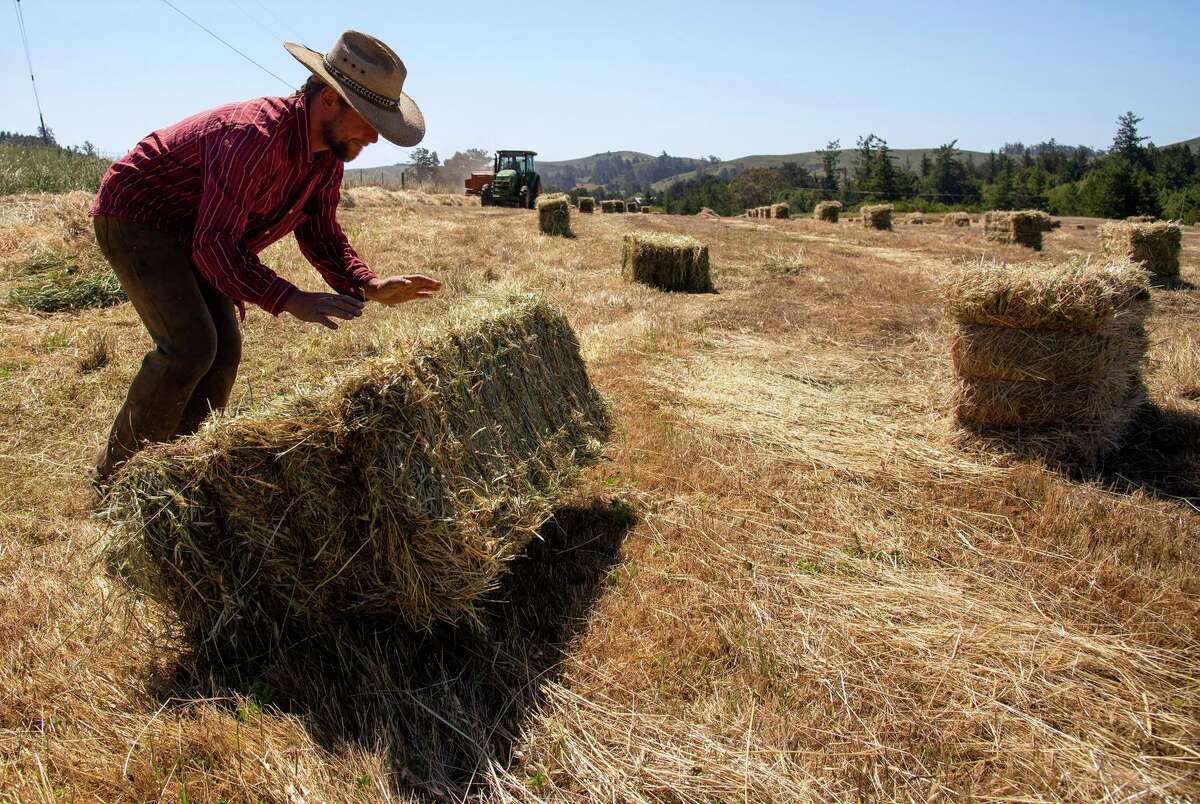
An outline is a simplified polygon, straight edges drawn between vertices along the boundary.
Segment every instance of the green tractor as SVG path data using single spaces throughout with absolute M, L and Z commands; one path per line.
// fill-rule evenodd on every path
M 480 192 L 482 206 L 506 206 L 533 209 L 541 188 L 540 177 L 536 172 L 534 162 L 535 152 L 520 150 L 501 150 L 495 154 L 493 174 L 490 181 L 483 185 Z

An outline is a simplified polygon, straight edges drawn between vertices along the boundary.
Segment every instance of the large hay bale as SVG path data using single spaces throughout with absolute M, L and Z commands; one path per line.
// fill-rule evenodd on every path
M 625 234 L 623 249 L 622 271 L 624 278 L 668 290 L 676 291 L 709 292 L 713 289 L 711 280 L 708 248 L 693 238 L 681 235 L 652 233 Z
M 516 297 L 501 309 L 468 317 L 398 357 L 365 361 L 332 384 L 277 401 L 265 411 L 213 421 L 193 437 L 144 449 L 120 473 L 111 495 L 110 516 L 120 524 L 109 552 L 140 585 L 174 608 L 195 636 L 246 647 L 294 622 L 322 625 L 364 615 L 398 618 L 415 627 L 477 620 L 476 601 L 490 592 L 551 513 L 558 497 L 583 466 L 595 460 L 610 430 L 605 404 L 591 387 L 573 330 L 559 311 L 531 297 Z
M 594 198 L 590 197 L 584 197 L 580 196 L 578 200 L 578 210 L 580 213 L 589 214 L 594 212 L 595 202 Z
M 842 205 L 841 201 L 824 201 L 819 203 L 815 206 L 814 213 L 814 219 L 826 222 L 837 223 Z
M 964 212 L 952 212 L 946 214 L 942 220 L 943 226 L 964 227 L 969 227 L 971 224 L 971 219 L 969 214 Z
M 570 227 L 570 198 L 561 192 L 539 196 L 536 202 L 536 206 L 538 213 L 538 222 L 540 231 L 546 234 L 569 237 L 573 234 Z
M 945 309 L 958 326 L 950 347 L 956 378 L 952 414 L 962 436 L 1059 461 L 1091 464 L 1118 445 L 1135 411 L 1145 398 L 1140 369 L 1149 345 L 1144 325 L 1150 306 L 1145 274 L 1126 259 L 1100 266 L 1079 260 L 1058 266 L 976 263 L 957 270 L 944 283 Z
M 790 219 L 790 206 L 786 203 L 777 203 L 771 205 L 769 208 L 771 217 L 775 219 Z
M 1108 255 L 1127 258 L 1144 269 L 1155 279 L 1174 279 L 1180 276 L 1180 256 L 1182 245 L 1182 230 L 1177 222 L 1110 222 L 1102 225 L 1098 231 L 1103 251 Z
M 894 207 L 888 203 L 883 205 L 877 205 L 865 206 L 860 209 L 861 220 L 864 227 L 882 230 L 892 230 L 892 214 Z
M 1040 216 L 1045 214 L 1035 211 L 1026 210 L 1022 211 L 991 211 L 984 214 L 984 237 L 990 241 L 1009 244 L 1018 244 L 1040 251 L 1043 243 L 1042 234 L 1044 225 Z

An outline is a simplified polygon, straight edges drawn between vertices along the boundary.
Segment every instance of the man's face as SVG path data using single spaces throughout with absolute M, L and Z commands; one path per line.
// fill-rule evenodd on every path
M 338 158 L 345 162 L 354 160 L 365 146 L 374 143 L 378 140 L 378 132 L 355 110 L 329 90 L 325 91 L 334 94 L 336 111 L 321 124 L 321 132 L 324 142 Z

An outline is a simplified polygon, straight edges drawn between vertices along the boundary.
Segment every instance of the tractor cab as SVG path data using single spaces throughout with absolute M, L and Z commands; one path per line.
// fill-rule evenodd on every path
M 521 150 L 503 150 L 495 152 L 494 169 L 490 182 L 484 183 L 480 190 L 481 202 L 484 206 L 494 205 L 533 208 L 537 197 L 540 192 L 540 178 L 536 171 L 534 159 L 536 152 Z

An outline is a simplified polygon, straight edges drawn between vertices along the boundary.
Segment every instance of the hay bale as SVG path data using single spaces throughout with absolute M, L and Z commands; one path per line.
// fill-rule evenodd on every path
M 842 206 L 841 201 L 824 201 L 818 203 L 814 210 L 814 218 L 819 221 L 837 223 Z
M 1182 230 L 1177 222 L 1115 222 L 1103 224 L 1098 231 L 1104 253 L 1111 256 L 1127 258 L 1144 269 L 1152 278 L 1172 280 L 1180 276 L 1180 256 L 1182 245 Z
M 605 214 L 615 213 L 615 202 L 611 200 L 601 200 L 601 212 Z
M 943 285 L 946 313 L 957 325 L 950 347 L 956 378 L 953 394 L 953 416 L 960 440 L 975 439 L 1056 461 L 1091 464 L 1118 445 L 1145 393 L 1140 369 L 1149 345 L 1144 324 L 1150 308 L 1145 275 L 1126 259 L 1103 265 L 1078 260 L 1057 266 L 974 263 L 951 274 Z
M 643 205 L 641 208 L 641 213 L 645 214 L 649 214 L 651 211 L 651 207 L 648 205 Z
M 864 227 L 882 230 L 892 230 L 892 219 L 893 205 L 887 204 L 882 205 L 877 205 L 865 206 L 860 209 L 861 220 Z
M 639 204 L 634 201 L 626 201 L 626 211 L 629 213 L 640 213 L 641 208 Z
M 699 292 L 709 292 L 713 290 L 710 273 L 708 248 L 693 238 L 681 235 L 652 233 L 625 234 L 623 248 L 622 273 L 626 279 L 651 285 L 665 290 Z
M 910 225 L 923 225 L 925 222 L 924 214 L 920 212 L 916 212 L 909 215 L 907 220 Z
M 551 513 L 557 499 L 582 468 L 597 458 L 611 428 L 604 404 L 590 384 L 574 333 L 562 313 L 532 297 L 514 297 L 501 309 L 468 317 L 402 355 L 365 361 L 333 383 L 277 401 L 265 411 L 213 421 L 193 437 L 148 448 L 128 463 L 113 486 L 109 516 L 119 524 L 109 558 L 154 596 L 175 608 L 194 636 L 234 647 L 252 647 L 266 636 L 279 636 L 286 622 L 321 625 L 366 616 L 397 617 L 413 627 L 477 620 L 476 602 L 490 592 Z
M 1131 223 L 1152 223 L 1159 220 L 1155 216 L 1139 215 L 1134 215 L 1126 217 L 1125 221 Z
M 578 212 L 586 214 L 590 214 L 594 212 L 595 202 L 594 198 L 590 197 L 584 197 L 580 196 L 578 200 Z
M 696 217 L 708 219 L 719 219 L 720 215 L 710 208 L 706 207 L 702 207 L 696 214 Z
M 969 227 L 971 223 L 970 215 L 964 212 L 952 212 L 946 214 L 942 220 L 943 226 L 964 227 Z
M 574 236 L 570 227 L 570 201 L 568 195 L 561 193 L 555 193 L 539 196 L 536 202 L 539 229 L 543 233 L 552 235 L 569 237 Z
M 626 203 L 622 200 L 613 200 L 613 211 L 616 213 L 622 213 L 622 214 L 626 212 Z
M 790 219 L 790 206 L 786 203 L 777 203 L 770 206 L 770 216 L 775 219 Z
M 1019 244 L 1037 250 L 1042 250 L 1043 221 L 1040 216 L 1045 214 L 1034 211 L 991 211 L 984 214 L 984 237 L 990 241 L 1009 244 Z

